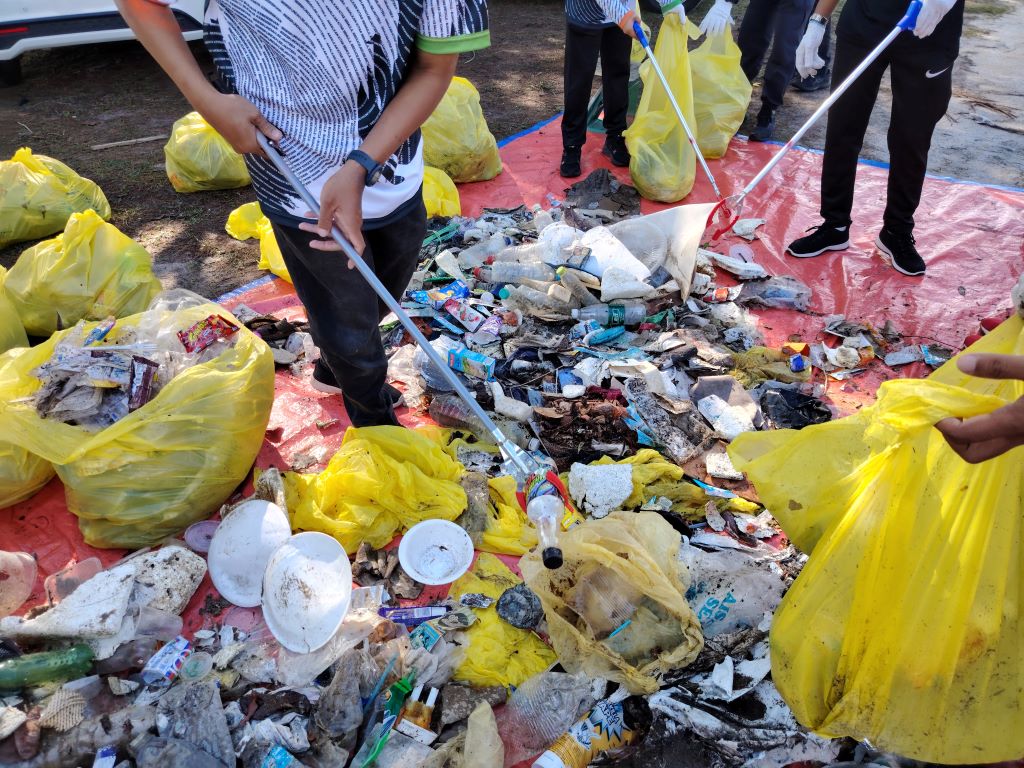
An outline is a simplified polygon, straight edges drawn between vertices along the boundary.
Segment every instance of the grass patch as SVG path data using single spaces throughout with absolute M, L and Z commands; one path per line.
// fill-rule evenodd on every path
M 1010 3 L 1001 2 L 1001 0 L 967 0 L 965 7 L 965 13 L 969 14 L 980 15 L 996 16 L 1004 14 L 1010 11 L 1012 7 Z

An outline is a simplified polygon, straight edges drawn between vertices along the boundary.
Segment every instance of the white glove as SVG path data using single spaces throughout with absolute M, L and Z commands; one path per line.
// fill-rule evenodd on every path
M 824 37 L 826 26 L 816 21 L 810 21 L 804 35 L 797 49 L 796 56 L 796 69 L 802 79 L 812 76 L 825 65 L 825 61 L 818 56 L 818 51 Z
M 665 12 L 665 15 L 671 14 L 675 15 L 679 18 L 680 24 L 685 26 L 686 22 L 686 14 L 684 5 L 681 2 L 680 4 Z
M 912 33 L 919 38 L 924 38 L 932 34 L 939 23 L 955 4 L 956 0 L 923 0 L 923 5 Z
M 720 34 L 725 31 L 727 27 L 733 24 L 731 12 L 734 5 L 726 0 L 715 0 L 714 4 L 702 21 L 699 27 L 700 33 L 709 36 L 715 36 Z

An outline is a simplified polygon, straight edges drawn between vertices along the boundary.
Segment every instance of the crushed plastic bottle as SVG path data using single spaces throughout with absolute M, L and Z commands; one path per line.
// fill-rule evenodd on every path
M 765 281 L 744 283 L 741 293 L 737 301 L 742 304 L 757 304 L 766 307 L 804 311 L 808 309 L 812 293 L 809 287 L 793 277 L 787 276 L 772 277 Z
M 554 743 L 579 717 L 593 702 L 591 681 L 586 677 L 554 672 L 544 672 L 531 678 L 513 692 L 504 708 L 497 715 L 499 732 L 505 747 L 505 768 L 538 754 Z
M 637 325 L 643 322 L 647 315 L 647 308 L 644 302 L 624 302 L 620 304 L 596 304 L 572 310 L 572 317 L 583 322 L 593 320 L 605 326 Z
M 449 392 L 454 389 L 445 376 L 422 350 L 417 350 L 415 360 L 422 376 L 428 387 L 437 392 Z M 442 335 L 429 343 L 443 360 L 447 360 L 449 352 L 463 348 L 462 344 L 446 335 Z
M 555 279 L 555 272 L 551 267 L 541 262 L 528 263 L 506 262 L 494 262 L 489 266 L 481 266 L 473 270 L 476 279 L 486 283 L 516 283 L 523 279 L 551 282 Z
M 557 269 L 557 275 L 559 280 L 572 294 L 583 307 L 594 306 L 600 304 L 599 300 L 596 298 L 573 271 L 564 267 Z
M 541 208 L 540 204 L 535 204 L 532 208 L 534 225 L 537 232 L 541 233 L 546 227 L 554 222 L 554 220 L 551 213 Z
M 499 232 L 492 235 L 487 239 L 461 251 L 458 255 L 458 263 L 461 268 L 468 271 L 484 265 L 489 258 L 494 256 L 512 244 L 512 239 L 504 234 Z
M 480 439 L 490 443 L 494 442 L 490 432 L 476 414 L 456 395 L 443 395 L 432 399 L 429 409 L 430 417 L 440 426 L 472 432 Z

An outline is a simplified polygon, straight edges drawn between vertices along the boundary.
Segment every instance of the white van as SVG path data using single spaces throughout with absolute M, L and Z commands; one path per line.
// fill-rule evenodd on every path
M 114 0 L 0 0 L 0 85 L 16 85 L 21 79 L 20 55 L 27 51 L 77 45 L 135 39 L 134 35 L 117 10 Z M 190 40 L 201 38 L 203 33 L 204 0 L 177 0 L 171 7 L 186 38 Z

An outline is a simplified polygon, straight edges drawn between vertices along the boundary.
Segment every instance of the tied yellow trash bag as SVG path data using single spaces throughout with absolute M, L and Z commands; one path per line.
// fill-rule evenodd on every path
M 424 170 L 423 197 L 428 217 L 449 217 L 461 215 L 461 204 L 458 190 L 451 178 L 441 169 L 426 166 Z
M 494 608 L 478 612 L 478 620 L 465 631 L 468 644 L 461 663 L 454 673 L 454 679 L 475 686 L 519 686 L 534 675 L 546 670 L 559 660 L 551 649 L 533 632 L 517 628 L 500 618 Z M 463 594 L 480 593 L 497 600 L 508 589 L 523 582 L 498 557 L 488 553 L 481 553 L 472 568 L 452 585 L 449 596 L 457 601 Z
M 641 64 L 640 72 L 644 88 L 634 121 L 624 134 L 631 155 L 630 170 L 632 181 L 644 198 L 662 202 L 673 202 L 683 199 L 691 190 L 695 181 L 696 157 L 662 84 L 650 62 Z M 676 15 L 670 13 L 662 23 L 655 48 L 655 54 L 689 125 L 695 125 L 689 57 L 686 45 L 687 33 Z
M 875 404 L 845 419 L 801 430 L 742 435 L 729 451 L 737 467 L 747 471 L 761 498 L 797 546 L 811 557 L 777 610 L 770 637 L 773 680 L 800 722 L 825 736 L 866 739 L 879 749 L 919 760 L 944 764 L 985 763 L 1016 759 L 1024 753 L 1021 704 L 1024 699 L 1024 498 L 1024 450 L 1019 448 L 979 465 L 968 465 L 951 450 L 933 424 L 948 416 L 968 417 L 985 413 L 1024 396 L 1024 382 L 975 379 L 965 376 L 950 361 L 928 379 L 884 382 Z M 972 347 L 971 351 L 1024 355 L 1024 322 L 1015 316 Z
M 426 164 L 442 170 L 456 183 L 491 180 L 501 172 L 502 165 L 496 142 L 488 127 L 480 105 L 479 93 L 469 80 L 461 77 L 454 77 L 441 102 L 422 127 L 423 155 Z
M 733 137 L 745 118 L 753 88 L 740 67 L 741 51 L 733 39 L 731 28 L 727 27 L 720 34 L 708 37 L 698 48 L 690 53 L 690 59 L 693 89 L 693 106 L 696 123 L 692 126 L 703 156 L 709 160 L 723 157 Z M 690 36 L 695 38 L 697 29 L 691 25 Z
M 162 288 L 152 269 L 151 257 L 143 247 L 90 210 L 71 215 L 63 233 L 52 239 L 41 242 L 23 252 L 8 274 L 5 283 L 5 292 L 18 313 L 25 329 L 31 335 L 48 336 L 57 330 L 71 327 L 80 320 L 100 320 L 111 316 L 122 317 L 143 311 Z
M 284 473 L 284 480 L 293 529 L 324 532 L 335 537 L 353 555 L 364 540 L 377 549 L 391 541 L 395 535 L 424 520 L 435 518 L 454 520 L 467 508 L 466 493 L 458 482 L 465 468 L 445 453 L 436 430 L 409 430 L 400 427 L 380 426 L 348 429 L 339 450 L 321 474 Z
M 665 673 L 689 665 L 704 647 L 700 624 L 685 598 L 690 576 L 677 557 L 682 537 L 657 513 L 614 512 L 602 519 L 589 521 L 575 527 L 561 536 L 564 565 L 555 571 L 545 568 L 536 549 L 522 559 L 520 565 L 527 585 L 542 599 L 553 648 L 565 669 L 619 682 L 636 695 L 656 692 Z
M 41 238 L 62 230 L 71 214 L 92 209 L 104 219 L 109 219 L 111 212 L 109 204 L 100 188 L 93 182 L 80 176 L 65 164 L 45 155 L 34 155 L 30 148 L 21 148 L 7 161 L 0 162 L 0 248 L 12 243 Z
M 28 346 L 28 339 L 17 311 L 5 292 L 4 287 L 6 279 L 7 270 L 0 266 L 0 354 L 14 348 Z
M 243 158 L 198 112 L 191 112 L 174 123 L 170 137 L 164 148 L 166 173 L 175 191 L 180 193 L 237 188 L 249 185 L 251 180 Z
M 291 279 L 269 219 L 263 214 L 258 202 L 251 202 L 238 207 L 230 213 L 224 229 L 233 238 L 243 241 L 252 238 L 258 238 L 260 247 L 259 269 L 268 270 L 290 283 Z
M 235 344 L 211 360 L 186 369 L 169 381 L 154 399 L 107 428 L 93 434 L 79 427 L 40 418 L 31 403 L 18 403 L 13 400 L 34 393 L 40 383 L 30 372 L 51 357 L 55 344 L 71 331 L 57 333 L 38 347 L 8 353 L 0 370 L 0 424 L 6 440 L 53 463 L 65 487 L 68 509 L 77 516 L 85 541 L 92 546 L 135 548 L 152 545 L 215 512 L 247 475 L 261 445 L 271 409 L 274 387 L 274 364 L 268 346 L 243 327 L 234 336 Z M 212 314 L 228 315 L 227 311 L 213 303 L 197 301 L 177 311 L 156 309 L 120 320 L 108 338 L 114 343 L 120 338 L 118 331 L 156 323 L 158 328 L 169 333 L 188 328 Z

